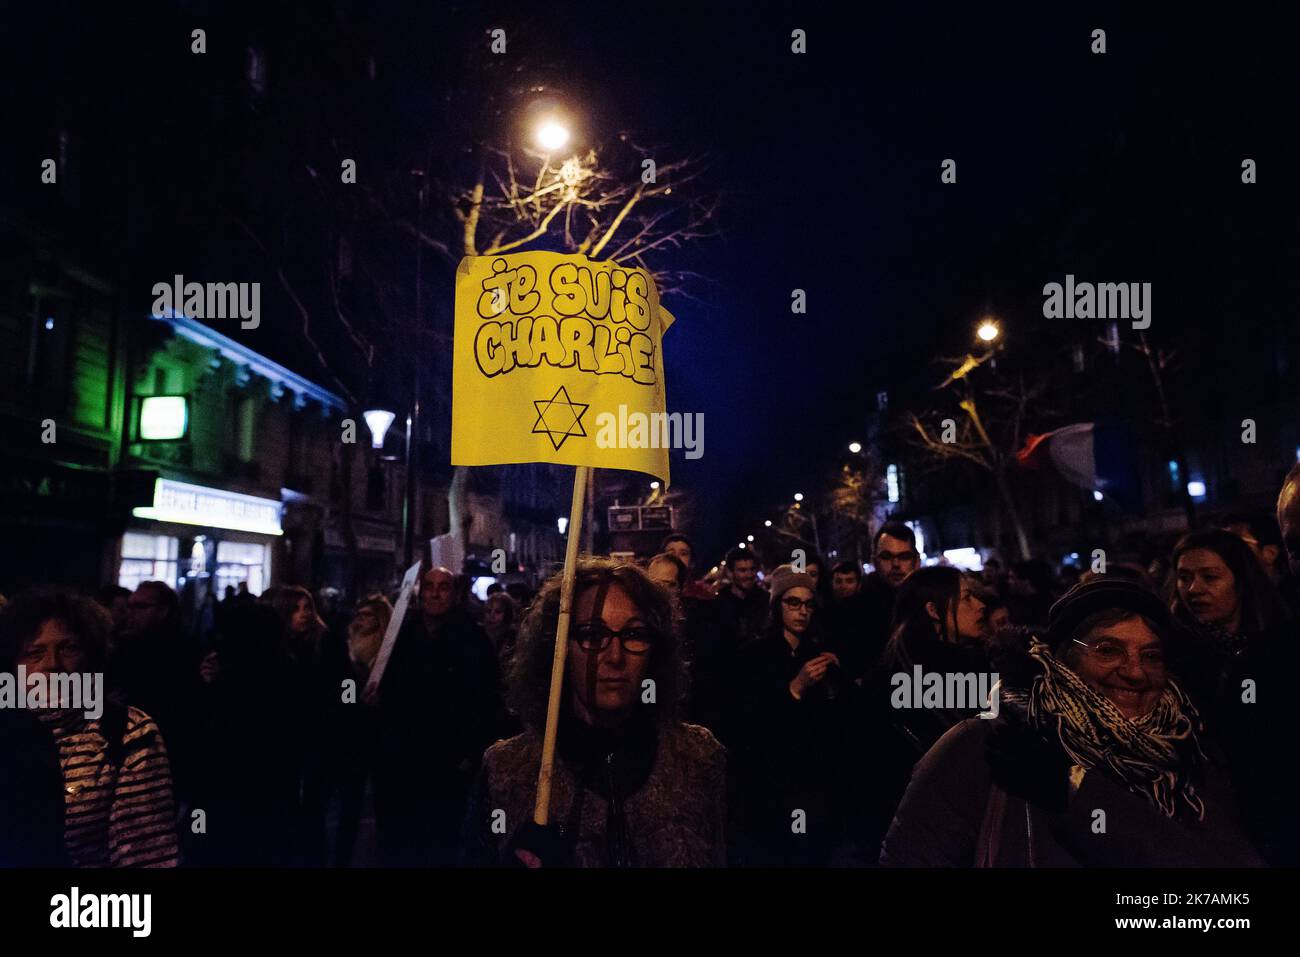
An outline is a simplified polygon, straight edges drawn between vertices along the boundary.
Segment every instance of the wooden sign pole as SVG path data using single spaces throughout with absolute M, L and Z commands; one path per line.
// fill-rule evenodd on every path
M 538 779 L 534 815 L 534 822 L 542 826 L 548 824 L 552 773 L 567 654 L 567 644 L 570 627 L 576 567 L 584 517 L 586 492 L 592 469 L 587 466 L 576 467 L 569 522 L 567 528 L 568 535 L 560 598 L 560 606 L 556 632 L 547 714 Z

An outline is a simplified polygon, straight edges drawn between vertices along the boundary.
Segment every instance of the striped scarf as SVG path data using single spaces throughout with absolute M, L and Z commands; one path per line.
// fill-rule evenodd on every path
M 1075 672 L 1051 654 L 1046 644 L 1034 638 L 1027 652 L 1042 668 L 1042 673 L 1034 678 L 1028 694 L 1004 694 L 1011 701 L 1024 707 L 1030 724 L 1051 740 L 1057 740 L 1073 762 L 1086 768 L 1106 767 L 1134 792 L 1145 797 L 1170 818 L 1174 816 L 1181 800 L 1203 821 L 1205 807 L 1189 778 L 1189 773 L 1204 757 L 1199 744 L 1200 718 L 1190 700 L 1171 678 L 1153 709 L 1137 719 L 1126 718 L 1114 704 L 1090 688 Z

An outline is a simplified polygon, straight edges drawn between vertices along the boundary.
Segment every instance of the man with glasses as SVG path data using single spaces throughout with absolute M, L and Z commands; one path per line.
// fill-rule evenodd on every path
M 919 565 L 915 534 L 911 528 L 901 522 L 891 521 L 883 524 L 876 533 L 873 544 L 874 572 L 863 580 L 860 592 L 861 613 L 858 618 L 862 632 L 859 637 L 861 652 L 851 658 L 861 657 L 872 664 L 878 659 L 889 639 L 897 590 L 902 583 Z M 837 641 L 843 645 L 849 640 L 847 636 L 838 636 Z
M 111 698 L 139 709 L 154 719 L 166 744 L 177 795 L 183 798 L 188 790 L 196 718 L 195 706 L 200 690 L 198 650 L 187 639 L 181 615 L 180 601 L 175 591 L 163 581 L 142 581 L 127 600 L 125 629 L 112 650 L 107 676 Z

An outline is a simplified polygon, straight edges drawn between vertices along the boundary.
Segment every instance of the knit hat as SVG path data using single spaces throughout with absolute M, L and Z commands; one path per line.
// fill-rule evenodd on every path
M 770 577 L 770 601 L 773 606 L 779 601 L 786 591 L 796 587 L 806 588 L 815 595 L 816 587 L 812 578 L 805 573 L 796 571 L 791 564 L 783 564 L 775 569 Z
M 1102 577 L 1075 585 L 1050 607 L 1046 640 L 1055 654 L 1072 637 L 1080 623 L 1092 614 L 1105 610 L 1122 609 L 1149 618 L 1156 624 L 1158 633 L 1167 635 L 1170 625 L 1169 612 L 1156 594 L 1137 583 L 1124 579 Z

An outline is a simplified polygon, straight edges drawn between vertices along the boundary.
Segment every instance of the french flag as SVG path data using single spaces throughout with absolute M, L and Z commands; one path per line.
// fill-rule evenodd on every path
M 1018 465 L 1029 470 L 1053 469 L 1063 478 L 1080 487 L 1101 493 L 1127 511 L 1139 513 L 1142 509 L 1141 489 L 1130 433 L 1118 422 L 1099 421 L 1074 424 L 1042 434 L 1031 434 L 1024 448 L 1016 454 Z

